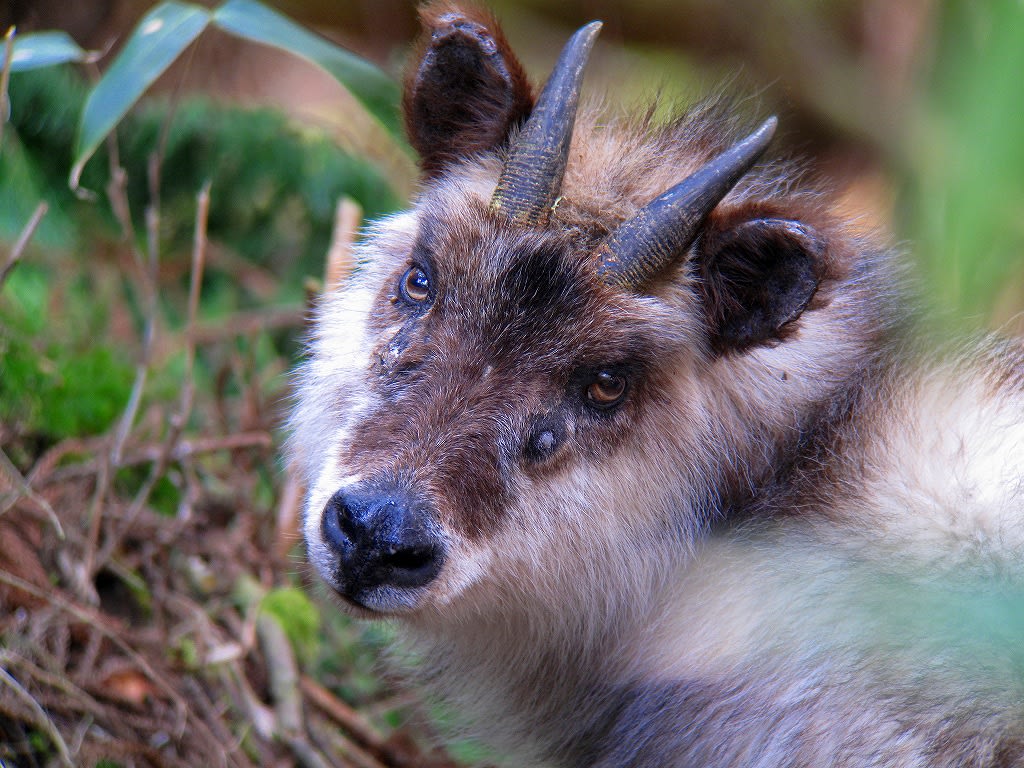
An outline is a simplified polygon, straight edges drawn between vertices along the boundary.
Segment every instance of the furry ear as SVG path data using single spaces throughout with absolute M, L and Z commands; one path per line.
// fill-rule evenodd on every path
M 801 222 L 782 218 L 755 218 L 720 229 L 712 229 L 704 234 L 698 244 L 696 262 L 712 347 L 720 354 L 743 351 L 751 347 L 780 341 L 795 330 L 797 320 L 813 298 L 824 273 L 824 242 L 814 230 Z
M 527 118 L 533 106 L 534 96 L 523 68 L 511 50 L 495 20 L 484 11 L 474 8 L 462 9 L 445 1 L 432 3 L 420 10 L 424 32 L 411 60 L 406 76 L 403 103 L 406 129 L 413 146 L 421 156 L 421 166 L 427 176 L 436 175 L 452 162 L 474 153 L 491 149 L 504 142 L 512 128 Z

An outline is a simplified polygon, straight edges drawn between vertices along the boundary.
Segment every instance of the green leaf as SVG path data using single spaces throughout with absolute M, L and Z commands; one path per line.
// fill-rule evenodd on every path
M 303 28 L 284 16 L 253 0 L 229 0 L 213 13 L 214 23 L 222 29 L 236 35 L 289 52 L 306 60 L 321 68 L 338 80 L 388 131 L 400 145 L 405 146 L 399 118 L 400 91 L 397 82 L 374 65 Z
M 10 71 L 15 72 L 74 62 L 85 62 L 94 61 L 98 56 L 97 52 L 87 51 L 78 46 L 69 35 L 61 31 L 48 31 L 14 37 Z
M 71 189 L 77 189 L 84 166 L 104 139 L 150 86 L 204 30 L 210 21 L 210 12 L 203 8 L 170 0 L 156 7 L 142 19 L 111 66 L 89 94 L 83 110 L 74 156 L 75 160 L 70 179 Z

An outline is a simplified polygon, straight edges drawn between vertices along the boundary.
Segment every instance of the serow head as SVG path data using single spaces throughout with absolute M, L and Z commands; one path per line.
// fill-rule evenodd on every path
M 361 268 L 348 287 L 325 296 L 315 328 L 309 361 L 301 375 L 292 448 L 304 465 L 310 489 L 304 529 L 311 561 L 354 613 L 429 615 L 427 608 L 498 600 L 509 611 L 524 592 L 557 603 L 569 591 L 637 581 L 661 538 L 692 543 L 732 482 L 748 488 L 754 476 L 740 465 L 742 446 L 729 443 L 784 382 L 767 354 L 792 340 L 829 273 L 824 236 L 808 206 L 780 204 L 768 182 L 734 191 L 773 138 L 774 117 L 738 141 L 733 123 L 719 117 L 684 119 L 659 133 L 648 124 L 607 127 L 590 118 L 575 126 L 584 68 L 601 24 L 589 23 L 570 38 L 538 97 L 492 18 L 442 2 L 422 9 L 425 33 L 406 77 L 403 105 L 409 139 L 422 158 L 423 189 L 411 210 L 376 225 L 361 248 Z M 797 413 L 798 382 L 776 398 Z M 777 408 L 764 422 L 788 429 Z

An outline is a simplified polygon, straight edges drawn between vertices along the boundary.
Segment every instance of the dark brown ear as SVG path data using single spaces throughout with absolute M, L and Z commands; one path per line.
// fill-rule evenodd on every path
M 825 270 L 823 260 L 824 242 L 812 228 L 798 221 L 780 218 L 754 218 L 720 229 L 711 229 L 701 237 L 695 259 L 713 348 L 720 354 L 742 351 L 754 346 L 775 343 L 795 331 L 798 319 L 814 297 Z
M 428 176 L 435 175 L 452 162 L 474 153 L 491 149 L 504 142 L 512 128 L 528 117 L 535 99 L 523 68 L 512 52 L 495 20 L 486 12 L 473 7 L 461 8 L 448 1 L 430 3 L 419 11 L 424 31 L 412 57 L 406 74 L 403 107 L 406 129 L 413 146 L 421 156 L 423 172 Z

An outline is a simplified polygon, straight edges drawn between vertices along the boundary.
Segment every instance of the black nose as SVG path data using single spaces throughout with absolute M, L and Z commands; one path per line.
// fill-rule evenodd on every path
M 356 486 L 336 492 L 325 506 L 321 527 L 324 539 L 338 557 L 339 585 L 346 596 L 358 599 L 360 593 L 379 587 L 410 588 L 424 586 L 436 577 L 443 563 L 444 550 L 430 506 L 399 489 L 379 489 Z

